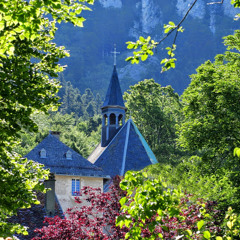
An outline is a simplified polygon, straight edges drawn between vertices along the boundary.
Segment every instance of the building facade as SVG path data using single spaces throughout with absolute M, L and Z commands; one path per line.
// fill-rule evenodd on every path
M 50 134 L 31 151 L 26 155 L 27 158 L 35 161 L 39 163 L 44 164 L 45 168 L 48 168 L 55 178 L 55 193 L 58 201 L 64 213 L 67 209 L 76 206 L 75 200 L 75 196 L 79 194 L 80 190 L 85 186 L 89 186 L 103 189 L 103 185 L 104 179 L 110 178 L 104 173 L 102 169 L 94 165 L 59 140 L 59 132 L 50 132 Z

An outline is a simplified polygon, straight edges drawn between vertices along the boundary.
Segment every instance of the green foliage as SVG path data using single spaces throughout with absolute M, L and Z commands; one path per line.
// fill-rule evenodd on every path
M 177 27 L 174 22 L 170 21 L 169 22 L 168 24 L 164 24 L 164 33 L 169 33 L 169 32 Z
M 117 226 L 121 227 L 124 225 L 128 228 L 130 228 L 129 232 L 125 235 L 125 239 L 140 239 L 142 231 L 142 229 L 149 229 L 152 234 L 150 239 L 155 239 L 159 236 L 153 233 L 157 224 L 167 215 L 172 216 L 178 216 L 179 212 L 178 205 L 180 203 L 180 199 L 182 195 L 181 191 L 174 189 L 174 190 L 168 187 L 166 182 L 162 181 L 162 178 L 154 179 L 148 179 L 146 173 L 138 172 L 130 172 L 130 171 L 126 173 L 124 178 L 120 184 L 121 189 L 127 192 L 127 197 L 122 198 L 120 201 L 122 207 L 122 211 L 126 212 L 127 214 L 125 217 L 121 216 L 117 219 Z M 157 213 L 157 216 L 153 222 L 147 223 L 146 220 L 156 216 Z
M 59 110 L 64 114 L 70 114 L 74 112 L 75 113 L 79 116 L 83 115 L 82 102 L 80 92 L 77 88 L 73 88 L 72 84 L 69 82 L 63 85 L 65 86 L 63 87 L 64 91 L 63 96 L 61 100 L 62 101 L 62 105 L 61 105 Z
M 156 47 L 158 43 L 153 40 L 152 41 L 150 35 L 149 37 L 145 39 L 145 38 L 141 36 L 138 38 L 140 39 L 135 42 L 129 42 L 125 43 L 128 44 L 127 48 L 130 49 L 136 49 L 140 48 L 140 50 L 139 51 L 135 51 L 133 52 L 134 56 L 131 56 L 126 59 L 126 61 L 131 61 L 132 64 L 136 63 L 138 65 L 140 58 L 142 62 L 143 61 L 147 60 L 147 59 L 149 55 L 153 55 L 153 49 L 156 48 Z
M 203 235 L 205 239 L 209 239 L 224 240 L 224 239 L 229 240 L 239 239 L 240 235 L 240 215 L 238 215 L 235 213 L 233 211 L 231 207 L 229 207 L 226 213 L 225 218 L 222 224 L 222 236 L 216 236 L 216 237 L 212 235 L 211 234 L 208 230 L 203 232 Z M 198 222 L 198 227 L 200 224 L 200 229 L 198 230 L 201 230 L 201 228 L 204 224 L 206 222 L 202 221 L 200 222 Z M 220 234 L 215 234 L 218 235 Z
M 125 177 L 120 184 L 121 189 L 126 191 L 126 196 L 120 200 L 121 208 L 123 215 L 120 215 L 117 219 L 117 226 L 123 227 L 124 226 L 128 228 L 128 232 L 125 236 L 125 239 L 206 239 L 210 239 L 211 235 L 214 236 L 220 229 L 220 225 L 221 216 L 219 216 L 219 211 L 215 209 L 216 203 L 197 198 L 193 198 L 192 195 L 184 193 L 183 189 L 174 187 L 168 180 L 158 176 L 157 178 L 149 177 L 148 173 L 144 172 L 135 172 L 131 171 L 126 173 Z
M 239 146 L 240 117 L 240 108 L 238 102 L 240 95 L 240 77 L 239 73 L 240 55 L 239 51 L 240 47 L 240 34 L 239 30 L 233 35 L 225 37 L 225 43 L 228 47 L 228 51 L 223 55 L 217 55 L 214 62 L 207 61 L 198 68 L 196 73 L 191 76 L 192 80 L 189 86 L 184 92 L 182 96 L 184 120 L 178 125 L 179 135 L 179 142 L 186 150 L 199 157 L 195 157 L 193 163 L 199 173 L 206 176 L 213 177 L 219 180 L 227 176 L 227 182 L 230 182 L 234 191 L 232 191 L 233 197 L 226 193 L 226 198 L 225 207 L 231 205 L 239 212 L 239 191 L 240 183 L 239 166 L 238 149 L 235 147 Z M 224 186 L 226 186 L 223 180 Z
M 240 157 L 240 148 L 236 147 L 234 150 L 234 151 L 233 155 L 239 157 Z
M 231 4 L 233 4 L 236 9 L 237 7 L 240 8 L 240 1 L 238 0 L 231 0 Z
M 176 143 L 175 124 L 181 120 L 181 116 L 180 112 L 181 106 L 178 95 L 173 90 L 171 86 L 163 87 L 152 79 L 148 79 L 140 82 L 129 88 L 131 89 L 124 93 L 124 98 L 126 101 L 126 106 L 129 110 L 131 116 L 156 156 L 159 162 L 173 163 L 177 161 L 179 155 L 181 155 L 181 151 L 177 148 Z
M 238 171 L 238 159 L 233 156 L 233 149 L 239 145 L 240 115 L 240 108 L 237 100 L 240 96 L 240 89 L 239 62 L 240 53 L 227 51 L 224 55 L 217 55 L 214 62 L 207 61 L 197 69 L 197 73 L 191 76 L 192 80 L 189 86 L 185 91 L 182 96 L 184 106 L 183 111 L 185 118 L 179 129 L 180 136 L 179 141 L 182 146 L 189 150 L 194 151 L 198 150 L 203 159 L 203 163 L 206 163 L 210 171 L 213 172 L 222 167 Z M 236 40 L 240 35 L 238 30 L 234 36 L 230 36 L 226 38 L 225 42 L 230 48 L 234 48 L 234 43 L 239 44 Z M 237 44 L 234 49 L 238 50 L 239 46 Z
M 44 186 L 39 183 L 40 179 L 47 179 L 48 171 L 42 169 L 42 166 L 33 162 L 23 158 L 17 154 L 5 150 L 1 152 L 0 183 L 0 204 L 1 208 L 0 215 L 0 235 L 4 237 L 11 236 L 16 232 L 19 233 L 26 234 L 26 230 L 23 226 L 12 224 L 7 222 L 8 217 L 16 213 L 19 208 L 29 208 L 33 204 L 37 204 L 39 203 L 36 198 L 35 191 L 44 191 Z
M 93 94 L 90 88 L 85 89 L 85 91 L 83 95 L 81 95 L 79 89 L 72 86 L 71 82 L 66 82 L 63 77 L 60 77 L 62 86 L 61 91 L 59 94 L 62 103 L 59 109 L 59 111 L 63 114 L 69 114 L 74 113 L 76 116 L 81 117 L 85 120 L 87 120 L 95 115 L 99 114 L 101 110 L 100 109 L 102 105 L 102 101 L 100 96 L 98 92 L 96 95 L 96 98 Z
M 140 36 L 138 41 L 134 42 L 131 41 L 127 42 L 126 42 L 128 50 L 129 49 L 139 49 L 139 51 L 135 51 L 133 52 L 133 56 L 126 58 L 126 61 L 131 61 L 132 64 L 138 64 L 141 59 L 141 61 L 145 61 L 148 59 L 149 55 L 153 55 L 153 50 L 161 43 L 159 42 L 155 42 L 153 39 L 152 41 L 150 35 L 146 38 Z M 161 60 L 161 64 L 163 64 L 162 71 L 163 72 L 168 70 L 171 68 L 175 68 L 175 64 L 176 58 L 172 58 L 175 54 L 173 52 L 176 48 L 175 42 L 170 49 L 170 47 L 166 48 L 169 58 L 166 58 Z M 173 31 L 178 28 L 178 31 L 181 32 L 183 31 L 182 26 L 181 28 L 176 26 L 173 22 L 169 22 L 169 24 L 168 25 L 164 25 L 164 33 L 170 34 Z
M 223 225 L 225 234 L 224 233 L 223 239 L 239 239 L 240 235 L 240 215 L 237 215 L 233 210 L 231 207 L 229 207 L 225 217 Z
M 193 199 L 202 198 L 206 200 L 217 201 L 219 209 L 227 209 L 228 206 L 233 206 L 235 209 L 238 208 L 239 203 L 238 194 L 238 187 L 234 186 L 231 177 L 231 173 L 225 170 L 220 171 L 217 173 L 206 176 L 204 172 L 200 171 L 201 167 L 201 162 L 198 156 L 194 156 L 192 157 L 183 157 L 182 161 L 177 166 L 173 166 L 164 164 L 150 165 L 146 170 L 149 176 L 156 178 L 159 176 L 170 184 L 175 188 L 181 188 L 184 192 L 193 194 Z
M 17 209 L 30 207 L 31 204 L 36 203 L 35 190 L 43 190 L 43 186 L 39 181 L 47 178 L 48 172 L 42 169 L 42 166 L 22 158 L 13 152 L 13 148 L 18 139 L 20 131 L 27 130 L 30 132 L 36 132 L 38 128 L 31 118 L 31 114 L 38 111 L 46 113 L 49 108 L 56 108 L 58 105 L 58 98 L 56 94 L 59 88 L 58 81 L 54 80 L 63 69 L 57 62 L 70 54 L 62 47 L 58 47 L 53 41 L 57 29 L 55 23 L 69 22 L 81 27 L 84 20 L 79 14 L 84 10 L 90 10 L 84 3 L 92 4 L 93 0 L 68 1 L 54 0 L 49 0 L 45 1 L 39 0 L 3 0 L 0 4 L 0 85 L 1 92 L 0 97 L 0 187 L 0 207 L 1 211 L 0 216 L 0 236 L 10 236 L 17 232 L 27 233 L 18 225 L 8 224 L 7 219 L 16 213 Z

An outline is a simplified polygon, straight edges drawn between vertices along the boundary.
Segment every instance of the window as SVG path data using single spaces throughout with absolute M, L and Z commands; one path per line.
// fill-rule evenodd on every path
M 78 179 L 72 179 L 72 196 L 78 196 L 80 193 L 80 180 Z
M 72 153 L 69 149 L 66 153 L 66 159 L 71 160 L 72 160 Z
M 123 115 L 121 113 L 118 117 L 118 120 L 119 126 L 123 125 Z
M 116 124 L 116 118 L 115 114 L 111 113 L 110 116 L 110 125 L 112 125 Z
M 46 158 L 46 150 L 44 148 L 40 150 L 40 158 Z

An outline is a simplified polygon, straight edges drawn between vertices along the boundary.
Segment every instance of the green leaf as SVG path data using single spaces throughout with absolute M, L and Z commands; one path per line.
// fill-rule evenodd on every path
M 2 31 L 4 29 L 5 25 L 5 21 L 0 21 L 0 31 Z
M 192 234 L 192 231 L 189 229 L 186 230 L 186 231 L 189 236 L 193 235 Z
M 198 230 L 202 230 L 201 229 L 204 225 L 205 221 L 204 223 L 204 220 L 201 220 L 198 222 L 197 223 Z
M 141 60 L 144 61 L 148 58 L 148 55 L 146 54 L 142 55 L 141 56 Z
M 12 46 L 10 46 L 8 51 L 6 52 L 10 55 L 13 55 L 15 50 L 15 48 L 12 44 Z
M 211 235 L 209 231 L 204 231 L 203 236 L 205 237 L 203 238 L 210 239 L 211 237 Z
M 139 39 L 140 41 L 144 43 L 146 41 L 144 37 L 140 36 Z
M 228 220 L 227 225 L 229 229 L 233 229 L 232 228 L 234 224 L 234 222 L 233 221 L 229 221 Z
M 131 56 L 129 57 L 128 57 L 124 60 L 126 61 L 130 61 L 134 58 Z
M 240 157 L 240 148 L 236 147 L 234 150 L 234 156 L 236 156 Z
M 126 197 L 122 197 L 124 198 L 121 198 L 119 202 L 120 202 L 121 206 L 122 206 L 127 202 L 127 198 Z
M 127 48 L 129 49 L 133 49 L 135 46 L 135 44 L 133 43 L 129 43 L 131 44 L 128 44 Z
M 180 27 L 179 27 L 177 31 L 181 32 L 185 31 L 184 30 L 182 26 Z
M 130 236 L 130 232 L 127 232 L 125 235 L 125 239 L 128 239 Z

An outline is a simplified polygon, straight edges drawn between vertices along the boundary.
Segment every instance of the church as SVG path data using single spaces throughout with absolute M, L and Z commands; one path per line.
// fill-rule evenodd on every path
M 123 176 L 128 170 L 140 170 L 151 164 L 158 163 L 152 151 L 131 118 L 125 122 L 126 114 L 126 108 L 123 101 L 122 94 L 116 69 L 116 65 L 114 65 L 113 72 L 105 99 L 102 108 L 102 131 L 101 142 L 88 158 L 88 160 L 96 166 L 100 167 L 106 174 L 112 177 L 116 175 Z
M 126 121 L 126 108 L 123 99 L 115 62 L 104 103 L 101 108 L 102 114 L 102 125 L 101 142 L 87 159 L 84 158 L 79 154 L 67 146 L 59 140 L 59 132 L 52 132 L 32 150 L 25 157 L 45 165 L 54 177 L 54 181 L 52 181 L 55 185 L 50 185 L 50 188 L 55 189 L 52 193 L 52 201 L 55 201 L 53 195 L 54 194 L 61 207 L 63 212 L 70 208 L 75 206 L 75 195 L 80 192 L 82 187 L 89 186 L 106 190 L 105 186 L 111 178 L 117 175 L 122 176 L 129 170 L 140 170 L 151 164 L 158 163 L 152 151 L 131 118 Z M 49 208 L 46 205 L 46 212 L 54 213 L 53 206 Z M 47 204 L 50 200 L 46 200 Z

